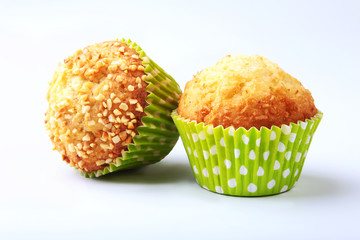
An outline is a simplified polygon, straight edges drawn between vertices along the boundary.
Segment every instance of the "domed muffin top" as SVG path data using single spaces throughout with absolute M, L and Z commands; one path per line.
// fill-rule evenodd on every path
M 45 121 L 48 132 L 55 147 L 62 155 L 64 160 L 86 172 L 101 169 L 116 160 L 133 140 L 132 139 L 137 133 L 137 127 L 142 124 L 140 120 L 145 114 L 143 109 L 148 105 L 145 100 L 147 96 L 144 68 L 142 61 L 137 52 L 126 44 L 119 41 L 110 41 L 92 45 L 79 50 L 60 64 L 49 85 L 47 97 L 49 104 Z
M 313 117 L 317 112 L 311 93 L 295 78 L 286 73 L 276 64 L 263 57 L 256 55 L 251 56 L 241 55 L 229 56 L 225 57 L 215 65 L 206 69 L 195 75 L 193 79 L 186 84 L 184 93 L 181 97 L 178 110 L 178 114 L 186 119 L 193 120 L 207 124 L 213 124 L 215 127 L 221 125 L 225 128 L 231 126 L 236 128 L 241 127 L 248 129 L 252 127 L 259 129 L 263 127 L 271 128 L 274 125 L 279 127 L 283 124 L 288 124 Z

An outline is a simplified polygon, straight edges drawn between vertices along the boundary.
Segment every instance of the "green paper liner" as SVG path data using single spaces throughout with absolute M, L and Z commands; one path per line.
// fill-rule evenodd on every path
M 303 122 L 299 120 L 297 124 L 283 125 L 281 128 L 274 126 L 270 129 L 263 127 L 259 130 L 254 127 L 248 130 L 242 127 L 235 130 L 232 126 L 225 129 L 221 126 L 213 128 L 213 125 L 206 125 L 185 119 L 179 116 L 175 110 L 171 115 L 179 132 L 191 166 L 195 177 L 200 186 L 210 191 L 222 194 L 237 196 L 260 196 L 277 194 L 291 189 L 298 180 L 300 176 L 308 150 L 314 134 L 322 118 L 322 112 Z
M 147 56 L 143 50 L 136 43 L 129 40 L 122 39 L 121 42 L 125 43 L 136 51 L 139 55 L 145 68 L 146 77 L 145 82 L 149 83 L 146 89 L 149 94 L 146 99 L 148 106 L 143 110 L 147 115 L 141 118 L 143 125 L 137 128 L 138 134 L 132 138 L 134 142 L 128 145 L 128 151 L 124 152 L 123 156 L 117 158 L 115 163 L 112 163 L 103 169 L 87 173 L 80 170 L 85 177 L 98 177 L 115 171 L 133 168 L 155 163 L 159 161 L 169 154 L 179 138 L 178 132 L 171 117 L 171 112 L 177 108 L 179 99 L 182 92 L 179 86 L 173 78 Z

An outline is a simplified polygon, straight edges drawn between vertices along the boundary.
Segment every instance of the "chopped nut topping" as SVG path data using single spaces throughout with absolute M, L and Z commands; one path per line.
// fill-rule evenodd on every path
M 85 113 L 89 111 L 90 110 L 90 106 L 82 106 L 82 113 Z
M 130 65 L 129 68 L 129 70 L 134 71 L 138 68 L 137 67 L 136 65 Z
M 132 122 L 129 122 L 128 125 L 129 130 L 130 129 L 134 129 L 134 126 Z
M 144 71 L 146 69 L 141 65 L 139 65 L 138 68 L 139 71 Z
M 116 109 L 112 112 L 117 116 L 121 115 L 121 112 L 117 109 Z
M 86 135 L 81 139 L 84 141 L 90 141 L 91 139 L 88 133 L 87 135 Z
M 129 99 L 129 102 L 132 106 L 132 104 L 136 104 L 138 102 L 137 99 Z
M 116 136 L 112 138 L 112 140 L 116 145 L 119 141 L 120 143 L 120 139 L 119 136 Z
M 127 138 L 127 134 L 124 130 L 124 132 L 121 132 L 119 136 L 120 136 L 121 140 L 123 141 Z
M 126 123 L 130 120 L 127 118 L 123 115 L 121 119 L 121 123 Z
M 80 168 L 83 168 L 85 164 L 85 162 L 83 161 L 79 161 L 78 164 Z
M 115 98 L 113 101 L 115 104 L 118 103 L 122 102 L 121 101 L 119 98 Z
M 134 86 L 130 85 L 128 87 L 129 92 L 130 91 L 134 91 Z
M 112 108 L 112 103 L 111 99 L 107 99 L 107 106 L 109 110 Z
M 94 96 L 95 100 L 101 101 L 105 99 L 105 96 L 102 94 L 97 95 L 95 98 Z
M 81 143 L 77 143 L 77 147 L 78 149 L 82 149 L 82 144 Z
M 143 112 L 143 109 L 139 103 L 137 103 L 137 106 L 135 110 L 139 112 Z
M 121 103 L 119 107 L 121 109 L 125 111 L 129 110 L 128 109 L 128 105 L 125 103 Z
M 98 160 L 97 162 L 96 160 L 96 165 L 99 166 L 100 166 L 106 163 L 105 160 Z
M 74 144 L 72 143 L 68 145 L 68 148 L 70 152 L 75 152 L 76 151 L 74 147 Z
M 95 125 L 95 121 L 93 120 L 89 121 L 88 120 L 88 125 L 91 126 Z
M 110 114 L 108 118 L 110 122 L 115 122 L 116 120 L 113 114 Z

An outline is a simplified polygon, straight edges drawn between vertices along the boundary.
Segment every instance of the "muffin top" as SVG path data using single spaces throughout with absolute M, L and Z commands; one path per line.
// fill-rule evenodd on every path
M 145 115 L 144 109 L 147 104 L 145 100 L 148 94 L 145 89 L 147 84 L 144 80 L 145 75 L 142 61 L 137 52 L 126 44 L 119 41 L 109 41 L 85 47 L 66 59 L 58 67 L 49 86 L 47 97 L 49 104 L 46 114 L 45 124 L 49 135 L 55 147 L 62 155 L 63 159 L 72 165 L 79 168 L 86 172 L 102 169 L 110 164 L 126 150 L 128 145 L 133 142 L 132 138 L 137 134 L 137 126 L 142 125 L 141 118 Z
M 187 83 L 179 104 L 178 113 L 183 118 L 197 121 L 198 123 L 213 124 L 215 127 L 221 125 L 225 128 L 232 126 L 236 128 L 241 127 L 248 129 L 252 127 L 259 129 L 263 127 L 271 128 L 274 125 L 279 127 L 283 124 L 289 124 L 292 122 L 303 121 L 314 116 L 317 112 L 313 99 L 309 90 L 305 89 L 299 81 L 285 72 L 276 64 L 263 57 L 256 55 L 251 56 L 241 55 L 229 56 L 225 57 L 215 65 L 204 70 L 195 75 L 193 79 Z

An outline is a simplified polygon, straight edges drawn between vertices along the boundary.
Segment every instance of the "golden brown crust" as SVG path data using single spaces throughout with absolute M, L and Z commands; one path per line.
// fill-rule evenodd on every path
M 289 124 L 292 122 L 303 121 L 314 116 L 317 112 L 311 93 L 306 89 L 302 85 L 298 80 L 286 73 L 275 64 L 264 58 L 259 56 L 248 56 L 238 55 L 236 56 L 227 56 L 214 66 L 206 69 L 194 76 L 193 80 L 189 81 L 186 85 L 184 93 L 181 97 L 178 110 L 179 115 L 187 119 L 193 120 L 216 126 L 222 125 L 224 128 L 231 126 L 236 128 L 241 127 L 248 129 L 255 127 L 259 130 L 262 126 L 270 128 L 274 125 L 279 127 L 283 124 Z
M 122 156 L 122 152 L 126 150 L 128 145 L 137 133 L 137 127 L 143 124 L 139 121 L 145 114 L 143 110 L 147 104 L 145 100 L 148 94 L 145 89 L 148 84 L 143 80 L 145 76 L 142 61 L 136 51 L 130 48 L 125 44 L 118 41 L 110 41 L 93 45 L 77 51 L 75 54 L 64 60 L 55 73 L 49 87 L 47 98 L 49 105 L 46 115 L 45 123 L 50 137 L 55 147 L 63 156 L 63 160 L 87 172 L 102 169 L 110 163 L 114 162 L 116 158 Z

